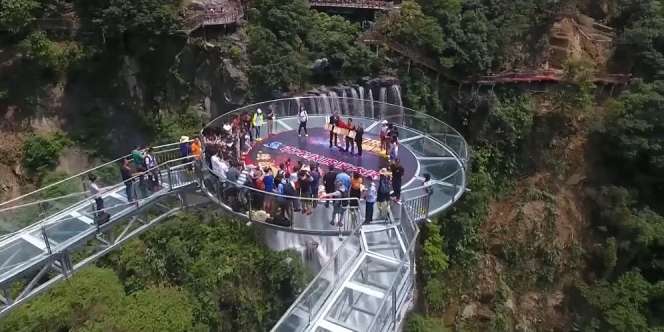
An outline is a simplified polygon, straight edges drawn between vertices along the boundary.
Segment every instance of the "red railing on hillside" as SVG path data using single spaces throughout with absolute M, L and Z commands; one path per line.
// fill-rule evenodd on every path
M 510 72 L 493 75 L 481 76 L 474 79 L 466 80 L 462 83 L 487 85 L 502 84 L 535 83 L 533 82 L 544 83 L 559 83 L 565 81 L 564 73 L 562 70 L 550 69 L 543 70 L 522 72 Z M 626 84 L 630 82 L 633 77 L 629 74 L 607 74 L 605 75 L 599 75 L 593 78 L 593 82 L 597 84 Z
M 394 7 L 393 1 L 367 0 L 310 0 L 309 2 L 312 7 L 333 7 L 354 8 L 369 9 L 388 10 Z

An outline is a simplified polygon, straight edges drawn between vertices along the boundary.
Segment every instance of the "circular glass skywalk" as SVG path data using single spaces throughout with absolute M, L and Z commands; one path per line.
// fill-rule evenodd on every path
M 273 100 L 246 106 L 217 117 L 204 128 L 203 134 L 219 132 L 245 116 L 252 116 L 259 108 L 265 117 L 255 144 L 243 154 L 244 164 L 275 167 L 289 158 L 294 166 L 300 160 L 306 163 L 316 160 L 325 172 L 328 165 L 341 166 L 367 175 L 376 173 L 388 163 L 384 152 L 380 152 L 379 133 L 383 119 L 398 127 L 400 148 L 399 156 L 405 169 L 402 188 L 402 202 L 426 195 L 425 186 L 430 186 L 434 192 L 428 201 L 428 217 L 441 212 L 459 199 L 466 189 L 466 166 L 468 158 L 468 148 L 465 140 L 454 128 L 428 115 L 405 107 L 373 101 L 348 98 L 333 98 L 326 96 L 312 96 Z M 329 148 L 329 133 L 325 128 L 330 116 L 337 112 L 345 122 L 350 118 L 365 129 L 363 157 L 354 156 L 335 147 Z M 338 229 L 328 223 L 331 212 L 322 204 L 301 200 L 316 207 L 311 215 L 296 213 L 291 225 L 281 226 L 264 222 L 266 226 L 302 233 L 338 233 Z M 218 179 L 212 176 L 207 176 L 203 186 L 209 195 L 230 210 L 247 217 L 250 211 L 261 209 L 255 205 L 257 196 L 261 202 L 270 199 L 278 199 L 278 195 L 247 187 L 242 188 L 243 193 L 248 194 L 254 206 L 243 210 L 230 206 L 220 198 Z M 297 115 L 303 107 L 307 111 L 309 136 L 298 136 L 299 121 Z M 426 174 L 431 175 L 431 181 L 425 184 L 422 178 Z M 343 138 L 339 137 L 338 145 L 345 147 Z M 361 210 L 360 216 L 364 216 L 364 204 L 360 204 Z M 210 168 L 209 155 L 205 167 Z M 271 112 L 274 116 L 271 121 L 268 116 Z

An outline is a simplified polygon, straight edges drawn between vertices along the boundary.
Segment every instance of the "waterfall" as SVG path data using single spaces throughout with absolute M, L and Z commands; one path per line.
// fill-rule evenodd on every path
M 336 92 L 334 91 L 330 91 L 329 96 L 330 96 L 330 100 L 332 113 L 340 112 L 340 106 L 338 96 Z
M 379 115 L 381 120 L 386 118 L 386 114 L 385 113 L 387 108 L 385 103 L 387 102 L 387 88 L 385 87 L 381 87 L 379 91 L 380 113 Z
M 400 86 L 395 84 L 390 87 L 391 91 L 392 94 L 396 105 L 403 106 L 400 88 Z M 402 108 L 399 108 L 398 116 L 397 117 L 396 121 L 402 125 L 406 124 L 405 123 L 404 113 Z
M 351 96 L 353 99 L 351 103 L 352 107 L 351 114 L 353 114 L 353 116 L 360 116 L 359 110 L 359 106 L 360 102 L 358 101 L 359 97 L 359 96 L 355 88 L 356 87 L 350 87 Z
M 343 86 L 341 89 L 341 104 L 342 114 L 347 115 L 345 114 L 349 114 L 348 105 L 346 97 L 346 90 Z
M 297 98 L 295 102 L 290 101 L 282 107 L 291 115 L 294 109 L 296 115 L 300 106 L 311 107 L 312 114 L 329 114 L 338 113 L 345 116 L 373 118 L 379 120 L 386 119 L 395 123 L 404 124 L 407 120 L 402 111 L 394 109 L 389 104 L 403 106 L 401 87 L 394 79 L 385 80 L 375 79 L 366 83 L 352 83 L 330 87 L 321 86 L 308 92 L 305 96 L 306 100 Z M 309 97 L 318 97 L 313 100 Z M 374 101 L 378 103 L 378 105 L 374 105 Z
M 403 106 L 400 88 L 400 86 L 395 84 L 391 86 L 391 91 L 394 97 L 395 102 L 393 103 L 400 106 Z
M 331 110 L 330 105 L 328 98 L 328 96 L 324 93 L 320 95 L 322 97 L 322 101 L 321 99 L 323 109 L 322 109 L 325 114 L 331 114 Z
M 373 94 L 371 89 L 368 89 L 368 98 L 370 110 L 369 118 L 375 118 L 374 104 L 373 100 L 374 102 Z
M 359 111 L 360 111 L 361 116 L 366 117 L 365 105 L 365 101 L 364 87 L 360 86 L 358 88 L 359 96 L 360 102 L 359 100 L 360 107 Z

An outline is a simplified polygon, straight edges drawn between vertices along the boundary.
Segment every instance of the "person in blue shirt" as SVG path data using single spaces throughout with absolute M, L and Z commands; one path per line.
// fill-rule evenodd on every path
M 271 194 L 274 190 L 274 181 L 275 181 L 271 167 L 265 167 L 264 170 L 263 182 L 265 187 L 264 191 Z M 274 197 L 270 194 L 266 194 L 263 201 L 263 210 L 271 214 L 272 214 L 273 202 Z
M 350 175 L 346 172 L 346 169 L 343 169 L 341 172 L 336 175 L 335 181 L 340 181 L 346 189 L 351 187 L 351 179 Z

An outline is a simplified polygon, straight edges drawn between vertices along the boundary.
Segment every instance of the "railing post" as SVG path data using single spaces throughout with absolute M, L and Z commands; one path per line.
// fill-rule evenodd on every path
M 312 310 L 311 297 L 308 297 L 306 301 L 307 303 L 308 323 L 311 324 L 312 320 Z
M 396 294 L 397 288 L 395 284 L 392 288 L 392 301 L 393 309 L 392 326 L 392 330 L 396 330 L 396 325 L 398 312 L 397 303 L 397 298 Z
M 253 222 L 252 213 L 252 194 L 250 190 L 249 190 L 245 193 L 247 193 L 248 205 L 249 209 L 248 213 L 249 221 L 252 222 Z
M 171 167 L 168 167 L 167 171 L 169 187 L 169 191 L 172 191 L 173 189 L 173 184 L 172 176 Z
M 45 226 L 42 225 L 41 230 L 42 236 L 44 240 L 48 254 L 50 255 L 48 256 L 52 255 L 52 251 L 47 235 L 46 231 Z
M 338 255 L 337 257 L 336 253 L 333 259 L 334 259 L 334 271 L 335 281 L 339 270 L 339 263 L 337 259 Z

